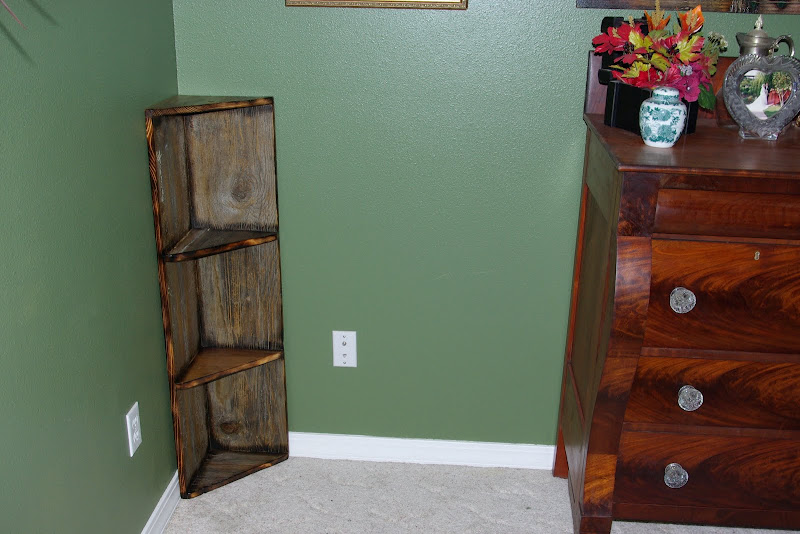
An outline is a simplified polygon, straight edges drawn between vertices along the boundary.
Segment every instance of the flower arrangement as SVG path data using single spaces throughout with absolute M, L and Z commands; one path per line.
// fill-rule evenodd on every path
M 681 97 L 688 102 L 697 101 L 701 108 L 713 109 L 715 101 L 711 82 L 720 53 L 727 48 L 727 43 L 722 35 L 712 31 L 706 39 L 699 34 L 704 22 L 700 5 L 678 16 L 681 25 L 673 30 L 666 28 L 672 16 L 664 16 L 659 0 L 656 0 L 654 13 L 644 12 L 646 21 L 635 21 L 630 16 L 629 21 L 616 28 L 612 27 L 592 40 L 596 54 L 610 53 L 619 55 L 611 67 L 614 78 L 628 84 L 645 89 L 652 89 L 659 86 L 665 86 L 677 88 Z

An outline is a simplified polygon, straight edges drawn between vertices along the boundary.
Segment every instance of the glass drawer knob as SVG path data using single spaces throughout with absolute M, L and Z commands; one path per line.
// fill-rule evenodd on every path
M 676 489 L 680 488 L 686 485 L 689 477 L 687 472 L 679 463 L 671 463 L 665 467 L 664 481 L 665 485 L 671 488 Z
M 670 294 L 670 306 L 673 311 L 679 314 L 687 313 L 695 307 L 696 303 L 696 295 L 691 291 L 683 287 L 675 287 Z
M 680 388 L 678 396 L 678 404 L 681 409 L 688 412 L 694 411 L 701 407 L 704 401 L 703 394 L 698 390 L 690 385 L 685 385 Z

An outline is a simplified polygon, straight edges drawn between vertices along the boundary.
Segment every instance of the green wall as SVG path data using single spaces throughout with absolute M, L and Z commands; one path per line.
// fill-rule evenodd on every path
M 169 1 L 7 0 L 28 29 L 21 29 L 5 11 L 0 9 L 0 118 L 0 179 L 3 188 L 0 197 L 0 289 L 0 330 L 3 342 L 0 359 L 0 511 L 3 533 L 140 533 L 175 471 L 174 453 L 160 314 L 144 126 L 143 108 L 177 91 L 172 7 Z M 144 442 L 132 459 L 128 456 L 124 415 L 134 402 L 139 400 Z
M 572 1 L 472 0 L 466 12 L 376 9 L 286 8 L 282 0 L 243 0 L 235 5 L 209 0 L 174 0 L 179 92 L 275 96 L 290 429 L 297 431 L 549 444 L 554 441 L 576 226 L 584 140 L 582 116 L 586 53 L 606 11 L 575 9 Z M 332 368 L 331 334 L 333 330 L 358 330 L 359 368 Z M 752 28 L 753 16 L 708 14 L 706 29 L 724 32 L 735 46 L 734 33 Z M 796 29 L 797 17 L 766 17 L 766 28 L 775 35 Z

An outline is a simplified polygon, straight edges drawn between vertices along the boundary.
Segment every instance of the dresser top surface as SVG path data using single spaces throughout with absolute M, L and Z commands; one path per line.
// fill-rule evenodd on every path
M 699 118 L 695 133 L 682 136 L 672 148 L 655 148 L 646 146 L 639 135 L 617 128 L 610 127 L 603 124 L 603 116 L 598 114 L 585 114 L 584 119 L 590 130 L 597 135 L 613 159 L 618 170 L 626 172 L 656 172 L 674 174 L 693 174 L 739 176 L 793 179 L 800 180 L 800 128 L 789 126 L 776 142 L 754 139 L 740 139 L 737 130 L 719 128 L 713 120 Z

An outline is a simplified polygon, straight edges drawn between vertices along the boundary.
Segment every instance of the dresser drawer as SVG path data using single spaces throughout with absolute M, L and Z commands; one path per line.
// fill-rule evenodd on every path
M 625 422 L 761 428 L 788 430 L 800 430 L 800 364 L 680 358 L 642 357 L 639 361 L 625 416 Z
M 730 243 L 652 239 L 651 289 L 643 345 L 650 347 L 666 347 L 758 352 L 800 353 L 800 247 L 774 244 Z
M 800 506 L 800 442 L 792 440 L 773 440 L 745 437 L 683 435 L 666 433 L 623 432 L 618 459 L 614 503 L 647 504 L 768 510 L 792 510 Z M 670 464 L 680 464 L 672 472 L 671 483 L 682 482 L 676 474 L 682 469 L 688 477 L 683 487 L 669 487 L 665 482 L 665 471 Z
M 658 233 L 791 239 L 800 239 L 800 195 L 757 193 L 746 193 L 677 189 L 661 189 L 658 194 L 653 231 Z

